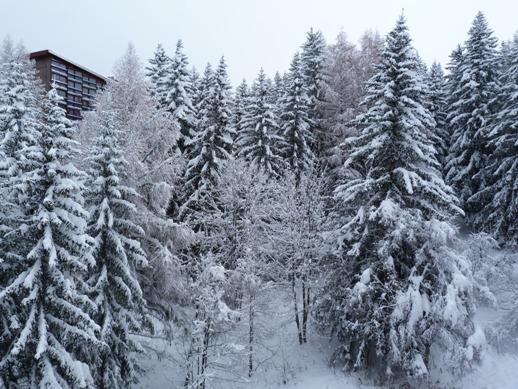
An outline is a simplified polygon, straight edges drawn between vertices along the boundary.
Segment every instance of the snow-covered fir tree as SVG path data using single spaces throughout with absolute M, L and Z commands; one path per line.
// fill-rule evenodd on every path
M 19 228 L 23 226 L 31 210 L 27 208 L 27 180 L 22 178 L 25 172 L 33 167 L 33 163 L 28 146 L 36 143 L 39 136 L 38 130 L 40 115 L 39 101 L 42 95 L 39 85 L 35 82 L 34 69 L 28 61 L 28 57 L 22 46 L 15 47 L 10 39 L 6 38 L 3 44 L 0 67 L 0 291 L 10 283 L 20 269 L 13 265 L 28 252 L 31 242 L 26 238 L 15 238 Z M 9 345 L 16 333 L 16 300 L 6 296 L 0 300 L 0 358 L 4 357 L 9 349 Z
M 465 43 L 461 63 L 457 64 L 460 77 L 456 90 L 451 92 L 455 99 L 451 104 L 448 119 L 453 131 L 449 160 L 446 167 L 446 181 L 456 189 L 469 222 L 473 214 L 479 211 L 483 205 L 475 201 L 469 201 L 471 196 L 484 188 L 487 178 L 481 169 L 486 164 L 487 156 L 491 152 L 487 140 L 487 124 L 494 111 L 495 98 L 498 92 L 498 78 L 497 53 L 496 48 L 497 42 L 482 13 L 478 13 L 469 31 L 469 38 Z M 455 53 L 455 62 L 459 54 Z
M 482 211 L 474 217 L 474 225 L 492 234 L 502 245 L 514 246 L 518 245 L 518 184 L 518 51 L 518 35 L 511 49 L 511 64 L 502 79 L 502 86 L 498 95 L 502 105 L 501 109 L 494 115 L 489 125 L 488 137 L 489 147 L 493 150 L 486 163 L 481 167 L 487 179 L 487 185 L 473 196 L 472 200 L 485 205 Z
M 110 111 L 105 111 L 99 123 L 99 135 L 90 151 L 89 164 L 90 162 L 87 202 L 90 213 L 88 229 L 94 240 L 93 251 L 95 266 L 89 281 L 93 297 L 97 307 L 95 319 L 100 327 L 100 340 L 107 346 L 99 352 L 94 378 L 98 388 L 122 388 L 136 381 L 137 366 L 133 353 L 140 350 L 140 346 L 130 336 L 129 331 L 140 329 L 144 304 L 142 293 L 136 274 L 136 266 L 146 266 L 147 260 L 140 242 L 144 234 L 144 230 L 130 219 L 136 212 L 136 207 L 131 198 L 136 196 L 135 191 L 121 183 L 126 166 L 120 149 L 116 116 Z
M 507 74 L 509 70 L 512 65 L 513 59 L 513 47 L 515 43 L 515 36 L 513 40 L 506 41 L 502 41 L 500 49 L 498 52 L 498 56 L 499 72 L 503 80 L 505 79 L 505 75 Z
M 95 111 L 86 112 L 80 128 L 83 151 L 88 154 L 103 125 L 105 112 L 112 112 L 117 123 L 117 136 L 123 158 L 127 161 L 121 183 L 139 192 L 138 197 L 132 199 L 136 207 L 131 219 L 145 230 L 145 235 L 140 241 L 143 249 L 149 259 L 149 266 L 138 269 L 138 277 L 147 303 L 146 310 L 163 319 L 171 317 L 174 304 L 182 298 L 183 284 L 180 279 L 173 283 L 167 279 L 177 273 L 179 269 L 176 252 L 184 243 L 184 235 L 189 236 L 170 216 L 170 210 L 175 202 L 175 196 L 182 185 L 178 182 L 185 164 L 181 155 L 177 152 L 176 141 L 179 135 L 178 124 L 165 108 L 157 108 L 146 86 L 145 78 L 140 60 L 130 46 L 114 70 L 114 79 L 110 79 L 102 92 L 97 95 Z
M 450 60 L 446 67 L 447 72 L 446 76 L 447 102 L 447 120 L 450 131 L 453 131 L 457 123 L 455 120 L 455 109 L 453 105 L 460 92 L 460 85 L 462 78 L 462 66 L 464 59 L 464 52 L 463 47 L 459 44 L 449 55 Z
M 146 68 L 146 74 L 149 80 L 150 85 L 149 87 L 150 93 L 156 100 L 159 105 L 164 107 L 167 95 L 166 84 L 166 80 L 168 79 L 170 70 L 171 60 L 167 55 L 162 45 L 158 44 L 154 54 L 153 58 L 149 59 L 149 64 Z
M 324 74 L 327 47 L 325 40 L 321 31 L 316 31 L 311 28 L 306 37 L 306 40 L 302 46 L 302 50 L 300 56 L 301 69 L 305 86 L 309 100 L 308 111 L 308 116 L 311 121 L 312 142 L 310 145 L 314 154 L 320 157 L 323 147 L 321 138 L 323 130 L 321 126 L 322 112 L 322 106 L 325 95 L 324 91 L 325 89 L 324 85 L 326 81 Z
M 240 134 L 243 130 L 243 119 L 246 113 L 247 106 L 249 105 L 250 91 L 247 83 L 245 79 L 243 80 L 236 89 L 233 97 L 232 106 L 232 125 L 234 129 L 236 139 L 240 137 Z M 234 150 L 235 155 L 240 151 L 236 146 Z
M 12 52 L 9 60 L 1 64 L 0 71 L 0 90 L 2 94 L 0 98 L 0 151 L 3 157 L 0 166 L 0 175 L 5 176 L 16 176 L 20 163 L 25 157 L 21 156 L 24 145 L 31 142 L 31 132 L 36 126 L 38 118 L 38 102 L 43 96 L 41 87 L 37 80 L 35 67 L 29 62 L 27 53 L 23 52 L 23 48 L 17 48 L 18 53 Z
M 274 106 L 278 105 L 284 93 L 284 80 L 283 76 L 281 76 L 279 72 L 276 72 L 273 79 L 273 83 L 271 97 L 271 101 Z
M 445 165 L 449 150 L 450 134 L 446 121 L 447 110 L 446 105 L 447 96 L 446 85 L 446 80 L 441 65 L 436 62 L 434 62 L 430 68 L 428 76 L 428 85 L 429 103 L 430 111 L 435 122 L 435 133 L 437 142 L 436 142 L 435 146 L 437 153 L 437 157 L 442 166 Z
M 446 157 L 444 161 L 443 173 L 445 177 L 448 172 L 447 165 L 452 157 L 452 153 L 450 151 L 453 139 L 453 134 L 459 131 L 460 122 L 456 121 L 458 108 L 455 105 L 456 101 L 460 99 L 461 90 L 460 86 L 463 77 L 462 66 L 464 59 L 464 52 L 462 46 L 459 44 L 450 54 L 450 60 L 446 67 L 447 72 L 446 76 L 446 124 L 447 130 L 450 135 Z
M 271 92 L 266 81 L 266 76 L 263 70 L 261 69 L 252 87 L 252 92 L 247 104 L 244 117 L 242 119 L 240 124 L 242 128 L 236 140 L 237 155 L 244 158 L 261 170 L 272 176 L 278 175 L 283 162 L 279 152 L 280 141 L 278 125 L 274 112 L 274 108 L 271 102 Z
M 281 101 L 281 115 L 280 119 L 282 138 L 282 155 L 294 171 L 299 173 L 304 170 L 310 165 L 314 158 L 311 146 L 314 140 L 314 133 L 312 133 L 312 123 L 309 112 L 311 103 L 307 95 L 299 54 L 295 54 L 290 67 L 290 71 L 285 82 L 285 93 Z
M 188 61 L 187 57 L 183 52 L 183 45 L 181 40 L 178 40 L 175 53 L 170 63 L 168 73 L 165 82 L 165 107 L 172 115 L 175 120 L 179 123 L 181 136 L 178 140 L 178 144 L 180 151 L 185 152 L 188 145 L 193 136 L 193 132 L 195 115 L 192 100 L 193 91 L 190 82 L 190 73 L 188 69 Z
M 200 92 L 201 84 L 200 86 L 201 80 L 200 76 L 199 74 L 195 67 L 192 67 L 192 68 L 189 75 L 189 82 L 191 87 L 192 93 L 192 105 L 194 109 L 195 113 L 195 120 L 196 120 L 198 112 L 198 107 L 202 97 Z
M 351 152 L 343 167 L 346 181 L 335 189 L 336 213 L 342 215 L 330 242 L 339 242 L 335 255 L 322 262 L 323 287 L 318 302 L 316 318 L 339 341 L 334 360 L 352 369 L 365 370 L 383 382 L 400 379 L 414 384 L 428 377 L 433 358 L 432 346 L 441 347 L 443 361 L 449 357 L 450 366 L 462 365 L 467 360 L 477 355 L 469 340 L 474 331 L 471 275 L 469 264 L 449 246 L 455 242 L 456 229 L 450 224 L 451 217 L 462 213 L 457 205 L 458 201 L 452 190 L 442 181 L 432 139 L 433 119 L 425 104 L 418 58 L 412 46 L 405 19 L 401 16 L 395 27 L 387 36 L 378 73 L 369 82 L 366 103 L 370 109 L 356 120 L 362 126 L 359 135 L 345 140 Z
M 49 388 L 89 387 L 93 385 L 89 367 L 77 358 L 84 360 L 102 348 L 95 334 L 100 329 L 89 315 L 95 311 L 95 305 L 83 292 L 83 280 L 87 270 L 93 263 L 90 253 L 90 240 L 86 232 L 87 213 L 83 208 L 83 174 L 69 161 L 75 150 L 75 143 L 72 139 L 73 131 L 63 109 L 59 106 L 61 99 L 56 90 L 51 88 L 43 105 L 42 119 L 38 124 L 36 136 L 32 142 L 23 144 L 31 163 L 25 165 L 17 180 L 22 185 L 25 196 L 21 217 L 25 217 L 22 224 L 10 233 L 9 240 L 22 240 L 26 245 L 19 247 L 15 261 L 11 262 L 12 275 L 6 287 L 0 294 L 0 301 L 10 298 L 17 303 L 17 311 L 12 315 L 10 328 L 12 332 L 7 354 L 0 361 L 0 370 L 8 376 L 8 382 L 16 387 L 22 386 Z
M 222 56 L 215 73 L 208 65 L 200 82 L 199 91 L 201 98 L 199 104 L 199 115 L 194 139 L 189 143 L 190 151 L 185 175 L 186 197 L 181 207 L 181 215 L 188 214 L 201 206 L 214 207 L 214 199 L 211 194 L 218 178 L 223 162 L 228 159 L 232 158 L 234 131 L 231 125 L 231 105 L 230 86 L 227 74 L 227 66 Z

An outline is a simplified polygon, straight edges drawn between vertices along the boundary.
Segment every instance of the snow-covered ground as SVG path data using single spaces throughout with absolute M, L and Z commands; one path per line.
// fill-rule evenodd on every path
M 276 288 L 263 293 L 259 299 L 257 319 L 257 338 L 262 340 L 256 347 L 255 371 L 252 377 L 248 378 L 247 371 L 248 361 L 246 355 L 247 323 L 245 319 L 218 339 L 226 345 L 223 352 L 212 356 L 211 375 L 207 389 L 285 389 L 370 389 L 376 387 L 364 379 L 346 374 L 340 370 L 329 366 L 331 347 L 328 340 L 311 331 L 307 345 L 298 345 L 291 298 L 286 289 Z M 518 355 L 498 354 L 492 347 L 487 346 L 481 364 L 461 380 L 454 380 L 437 377 L 436 389 L 518 389 Z M 160 339 L 143 339 L 148 351 L 141 359 L 146 372 L 136 388 L 182 388 L 184 376 L 182 353 L 185 348 L 180 335 L 170 344 Z M 489 325 L 503 313 L 491 308 L 483 308 L 477 313 L 476 322 L 483 328 Z

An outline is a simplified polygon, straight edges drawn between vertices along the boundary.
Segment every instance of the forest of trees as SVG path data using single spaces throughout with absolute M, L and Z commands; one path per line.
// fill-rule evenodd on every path
M 95 107 L 79 122 L 69 122 L 56 89 L 45 91 L 23 45 L 5 39 L 0 55 L 0 388 L 124 388 L 137 382 L 142 372 L 138 355 L 144 351 L 136 335 L 153 336 L 159 327 L 166 338 L 184 337 L 187 350 L 184 357 L 184 389 L 207 389 L 212 356 L 223 346 L 214 339 L 238 322 L 247 324 L 246 356 L 249 378 L 256 372 L 255 348 L 260 337 L 255 324 L 263 311 L 256 308 L 257 296 L 273 284 L 285 286 L 292 297 L 293 324 L 298 330 L 293 342 L 305 344 L 314 331 L 330 337 L 334 344 L 333 365 L 364 374 L 378 384 L 397 383 L 418 387 L 429 382 L 431 361 L 438 357 L 457 373 L 469 371 L 481 359 L 483 338 L 500 345 L 518 345 L 518 304 L 485 336 L 473 323 L 476 306 L 494 298 L 486 280 L 496 272 L 504 284 L 508 267 L 496 265 L 487 271 L 492 258 L 467 255 L 461 242 L 468 233 L 497 247 L 512 250 L 518 245 L 518 39 L 499 43 L 481 12 L 475 18 L 465 40 L 452 53 L 445 71 L 437 62 L 428 67 L 415 50 L 403 15 L 385 38 L 369 31 L 354 45 L 343 32 L 329 45 L 319 30 L 310 30 L 286 73 L 270 77 L 260 68 L 256 79 L 232 88 L 224 58 L 200 72 L 190 65 L 181 40 L 171 54 L 158 44 L 153 57 L 143 65 L 131 45 L 117 64 L 105 88 L 97 95 Z

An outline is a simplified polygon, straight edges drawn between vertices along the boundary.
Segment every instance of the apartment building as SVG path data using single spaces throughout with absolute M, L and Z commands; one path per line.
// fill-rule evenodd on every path
M 63 107 L 66 109 L 67 115 L 70 119 L 78 120 L 82 118 L 82 112 L 93 109 L 93 102 L 96 94 L 106 83 L 106 78 L 84 67 L 61 56 L 50 50 L 42 50 L 30 54 L 30 58 L 35 60 L 37 69 L 40 77 L 47 91 L 54 84 L 58 92 L 64 99 Z

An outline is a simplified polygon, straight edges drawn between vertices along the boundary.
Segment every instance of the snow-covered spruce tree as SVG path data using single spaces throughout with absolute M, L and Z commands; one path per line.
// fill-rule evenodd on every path
M 0 290 L 10 283 L 20 270 L 17 265 L 22 257 L 26 255 L 32 243 L 27 236 L 14 238 L 19 229 L 26 221 L 31 211 L 26 204 L 28 194 L 26 186 L 27 181 L 22 179 L 23 174 L 34 166 L 29 154 L 28 146 L 36 143 L 38 136 L 38 123 L 41 108 L 38 101 L 44 95 L 36 81 L 34 70 L 28 60 L 28 56 L 22 46 L 14 47 L 11 40 L 7 38 L 3 43 L 0 68 L 0 256 Z M 16 301 L 7 296 L 0 301 L 0 359 L 8 352 L 9 345 L 15 335 L 16 319 Z
M 502 87 L 498 95 L 502 106 L 498 113 L 494 115 L 489 125 L 488 137 L 489 147 L 493 150 L 486 163 L 482 168 L 487 179 L 487 185 L 469 199 L 485 205 L 480 213 L 474 216 L 473 221 L 477 227 L 491 234 L 503 245 L 514 246 L 518 244 L 518 113 L 518 36 L 516 36 L 511 51 L 511 64 L 502 80 Z
M 446 166 L 446 181 L 453 186 L 460 198 L 469 223 L 474 214 L 478 212 L 483 205 L 477 201 L 469 201 L 470 197 L 485 187 L 487 178 L 482 168 L 486 163 L 487 157 L 491 151 L 487 141 L 487 127 L 488 121 L 494 111 L 495 98 L 498 92 L 498 74 L 496 42 L 483 14 L 478 12 L 469 31 L 469 37 L 464 46 L 464 51 L 459 69 L 461 76 L 456 90 L 451 93 L 457 98 L 451 105 L 448 120 L 453 129 L 449 160 Z
M 146 68 L 146 74 L 149 80 L 150 85 L 149 88 L 150 93 L 156 100 L 160 107 L 164 107 L 167 95 L 166 84 L 170 69 L 171 60 L 167 55 L 162 45 L 158 44 L 154 54 L 153 58 L 149 59 L 149 64 Z
M 447 96 L 446 87 L 446 80 L 441 65 L 436 62 L 434 62 L 430 68 L 428 76 L 428 94 L 430 111 L 435 122 L 435 132 L 437 141 L 435 145 L 437 153 L 437 158 L 443 167 L 445 165 L 449 150 L 450 134 L 446 121 L 447 110 L 446 105 Z
M 514 40 L 502 41 L 500 49 L 498 52 L 498 58 L 499 72 L 503 81 L 505 80 L 505 76 L 509 70 L 512 65 L 513 59 L 513 46 L 515 45 L 516 37 L 512 39 Z
M 4 52 L 5 61 L 0 66 L 0 89 L 2 93 L 0 97 L 0 143 L 2 158 L 0 165 L 0 176 L 5 177 L 16 175 L 22 160 L 27 158 L 21 155 L 24 145 L 31 142 L 31 132 L 36 126 L 39 107 L 38 102 L 43 96 L 42 88 L 37 78 L 35 67 L 28 61 L 28 55 L 21 46 L 15 49 L 4 48 L 11 53 Z M 7 184 L 8 188 L 14 189 L 12 185 Z
M 322 106 L 324 99 L 325 80 L 324 73 L 327 46 L 324 37 L 320 31 L 314 31 L 312 27 L 307 33 L 306 40 L 302 46 L 302 50 L 300 56 L 300 64 L 307 95 L 309 99 L 308 112 L 308 116 L 311 121 L 312 142 L 310 145 L 312 150 L 315 155 L 320 156 L 323 151 L 323 140 L 321 140 L 323 130 L 321 126 L 322 112 Z
M 95 311 L 95 305 L 82 291 L 84 278 L 88 267 L 93 265 L 86 228 L 87 212 L 83 209 L 82 184 L 83 175 L 69 161 L 76 148 L 72 136 L 72 129 L 63 109 L 59 105 L 61 100 L 56 90 L 51 89 L 43 106 L 42 120 L 38 125 L 37 139 L 23 145 L 31 161 L 24 169 L 17 181 L 22 183 L 26 197 L 22 217 L 26 215 L 23 224 L 10 234 L 9 239 L 20 239 L 28 243 L 29 250 L 22 249 L 13 265 L 15 271 L 7 286 L 0 294 L 0 301 L 10 298 L 16 302 L 17 309 L 12 318 L 10 326 L 13 334 L 7 353 L 0 362 L 0 371 L 8 373 L 15 387 L 23 386 L 48 388 L 91 387 L 93 383 L 88 366 L 79 360 L 96 353 L 102 348 L 95 334 L 99 329 L 89 313 Z
M 100 340 L 107 345 L 100 353 L 94 376 L 98 388 L 122 388 L 136 381 L 137 366 L 132 353 L 140 350 L 140 345 L 130 338 L 130 330 L 140 329 L 144 304 L 142 293 L 136 274 L 136 266 L 146 266 L 147 260 L 140 242 L 145 231 L 131 220 L 131 216 L 136 213 L 136 206 L 130 199 L 136 196 L 135 191 L 121 183 L 126 166 L 119 144 L 116 119 L 113 111 L 105 111 L 99 123 L 99 134 L 91 150 L 88 160 L 90 164 L 87 203 L 90 213 L 88 229 L 94 240 L 93 251 L 95 266 L 89 281 L 97 308 L 95 319 L 100 327 Z
M 243 130 L 243 118 L 245 117 L 247 106 L 249 105 L 250 93 L 251 93 L 245 79 L 241 83 L 236 89 L 233 97 L 232 104 L 232 125 L 234 129 L 236 139 L 240 137 L 240 135 Z M 238 147 L 234 147 L 234 154 L 237 154 L 239 151 Z
M 198 107 L 202 96 L 200 91 L 201 85 L 201 79 L 199 73 L 194 66 L 189 73 L 189 81 L 191 86 L 192 94 L 192 105 L 194 109 L 195 117 L 195 122 L 196 122 L 198 111 Z
M 276 72 L 273 79 L 273 83 L 271 97 L 271 102 L 277 109 L 278 103 L 279 105 L 280 100 L 284 94 L 284 80 L 283 76 L 281 76 L 279 72 Z
M 262 68 L 252 88 L 252 93 L 249 99 L 244 116 L 241 122 L 242 129 L 238 136 L 236 141 L 237 155 L 244 158 L 259 169 L 272 176 L 278 176 L 283 162 L 279 152 L 280 140 L 278 126 L 274 113 L 274 106 L 269 102 L 271 93 L 266 81 L 266 76 Z
M 222 57 L 219 64 L 214 73 L 208 65 L 200 84 L 199 92 L 204 96 L 199 105 L 199 115 L 195 137 L 189 144 L 192 148 L 189 156 L 185 176 L 186 198 L 181 207 L 180 215 L 183 219 L 187 214 L 202 208 L 208 209 L 216 207 L 212 193 L 218 178 L 223 162 L 232 157 L 234 131 L 231 125 L 231 114 L 230 85 L 228 79 L 225 61 Z
M 306 93 L 306 88 L 304 83 L 301 64 L 299 55 L 295 54 L 291 64 L 290 69 L 285 85 L 285 94 L 281 100 L 281 117 L 280 117 L 282 136 L 282 154 L 290 166 L 297 174 L 306 169 L 310 165 L 314 158 L 311 146 L 314 140 L 312 129 L 312 122 L 309 116 L 310 108 L 311 103 Z
M 464 48 L 459 44 L 449 55 L 450 60 L 446 67 L 447 72 L 446 76 L 447 102 L 447 123 L 449 127 L 450 133 L 454 131 L 456 125 L 455 116 L 456 109 L 452 104 L 458 99 L 460 99 L 460 84 L 462 80 L 462 65 L 464 61 Z
M 206 111 L 205 109 L 210 101 L 209 96 L 212 92 L 213 84 L 214 72 L 211 64 L 208 62 L 201 77 L 194 67 L 190 75 L 193 82 L 193 104 L 195 115 L 195 127 L 193 132 L 194 136 L 191 140 L 188 146 L 189 150 L 189 154 L 185 156 L 186 163 L 181 176 L 181 190 L 174 192 L 173 197 L 175 205 L 174 212 L 169 211 L 168 213 L 177 220 L 185 221 L 186 217 L 189 213 L 184 206 L 194 193 L 196 187 L 194 182 L 188 186 L 187 182 L 196 177 L 194 170 L 188 174 L 190 160 L 196 157 L 195 152 L 195 144 L 200 134 L 201 124 Z
M 205 91 L 204 79 L 201 78 L 195 67 L 192 67 L 189 73 L 189 82 L 191 93 L 191 102 L 193 110 L 193 125 L 191 129 L 191 137 L 182 155 L 184 164 L 182 164 L 181 171 L 176 180 L 175 190 L 173 190 L 167 213 L 169 217 L 175 220 L 180 220 L 181 206 L 189 196 L 185 190 L 185 180 L 187 179 L 185 175 L 188 160 L 192 155 L 192 143 L 196 137 L 198 125 L 201 117 L 201 103 L 205 100 L 204 89 Z M 208 70 L 213 71 L 209 63 Z M 188 139 L 183 139 L 182 142 L 185 143 Z M 209 80 L 210 76 L 205 79 Z
M 361 126 L 360 135 L 345 140 L 351 151 L 343 167 L 346 181 L 335 189 L 337 213 L 349 209 L 351 213 L 339 219 L 339 226 L 329 241 L 339 243 L 336 254 L 322 263 L 323 285 L 318 300 L 316 318 L 324 330 L 329 331 L 339 342 L 334 361 L 354 370 L 364 370 L 383 381 L 422 379 L 427 377 L 432 357 L 432 346 L 442 347 L 442 358 L 451 357 L 450 366 L 456 366 L 477 356 L 469 338 L 474 333 L 471 272 L 468 261 L 448 247 L 455 242 L 456 229 L 449 222 L 452 216 L 462 213 L 451 189 L 442 180 L 430 132 L 433 122 L 430 112 L 423 107 L 422 79 L 418 71 L 419 64 L 403 16 L 387 36 L 379 71 L 369 82 L 366 103 L 370 108 L 356 120 Z
M 461 99 L 461 90 L 460 85 L 463 77 L 462 66 L 464 59 L 464 52 L 462 46 L 459 44 L 449 55 L 450 60 L 446 67 L 447 72 L 446 76 L 446 124 L 447 130 L 450 135 L 446 157 L 444 161 L 443 176 L 446 177 L 448 170 L 448 164 L 453 155 L 451 152 L 451 148 L 453 140 L 453 134 L 459 131 L 460 123 L 456 120 L 458 111 L 455 103 Z
M 102 93 L 97 94 L 95 111 L 86 113 L 80 131 L 84 152 L 88 153 L 103 124 L 105 112 L 112 112 L 117 122 L 117 135 L 123 158 L 127 161 L 121 183 L 138 191 L 139 197 L 131 199 L 137 208 L 131 219 L 145 230 L 145 235 L 140 241 L 149 261 L 149 266 L 138 269 L 139 281 L 146 300 L 146 310 L 161 318 L 165 326 L 174 313 L 173 307 L 183 298 L 184 286 L 182 277 L 177 277 L 174 283 L 168 278 L 180 271 L 176 251 L 185 244 L 188 233 L 169 217 L 168 212 L 174 202 L 172 199 L 180 187 L 178 179 L 185 164 L 181 155 L 177 152 L 176 143 L 179 132 L 178 125 L 169 112 L 163 108 L 157 108 L 147 89 L 141 63 L 131 46 L 114 69 L 114 79 L 109 81 Z
M 178 140 L 178 145 L 182 153 L 188 152 L 186 148 L 193 136 L 194 121 L 195 117 L 192 102 L 193 91 L 190 84 L 190 73 L 188 69 L 188 61 L 187 56 L 182 52 L 183 46 L 182 41 L 178 40 L 175 53 L 170 64 L 168 74 L 165 81 L 165 107 L 179 124 L 180 128 L 180 137 Z

